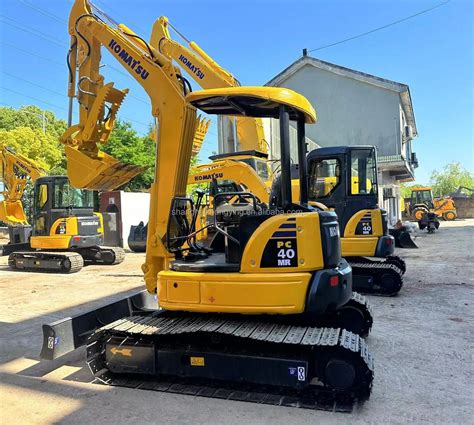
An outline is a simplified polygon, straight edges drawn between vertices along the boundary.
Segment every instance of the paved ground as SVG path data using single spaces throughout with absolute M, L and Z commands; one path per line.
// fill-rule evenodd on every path
M 474 339 L 474 219 L 442 224 L 439 232 L 433 235 L 423 235 L 418 238 L 419 249 L 398 251 L 407 260 L 408 270 L 402 292 L 395 298 L 370 297 L 375 310 L 375 326 L 368 340 L 376 360 L 376 372 L 372 397 L 360 410 L 350 415 L 209 399 L 120 388 L 112 388 L 91 384 L 89 372 L 83 366 L 84 353 L 80 350 L 55 362 L 40 362 L 38 356 L 42 342 L 41 324 L 78 313 L 121 297 L 141 287 L 142 279 L 139 267 L 143 260 L 143 255 L 129 253 L 124 264 L 112 267 L 89 266 L 76 275 L 66 276 L 12 272 L 7 269 L 5 258 L 0 258 L 0 423 L 80 423 L 245 424 L 364 423 L 399 423 L 460 424 L 471 423 L 474 415 L 473 365 Z

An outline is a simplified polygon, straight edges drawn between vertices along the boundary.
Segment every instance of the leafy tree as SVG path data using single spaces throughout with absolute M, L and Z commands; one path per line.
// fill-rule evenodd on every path
M 107 143 L 101 146 L 102 150 L 122 162 L 130 164 L 139 165 L 147 167 L 145 171 L 130 181 L 124 188 L 124 190 L 137 191 L 144 191 L 149 189 L 154 178 L 155 148 L 155 142 L 149 135 L 145 136 L 139 136 L 137 132 L 133 129 L 130 123 L 119 120 L 118 119 Z
M 57 139 L 49 134 L 41 132 L 43 131 L 26 127 L 18 127 L 11 130 L 0 129 L 0 144 L 10 147 L 17 152 L 22 154 L 34 161 L 43 169 L 47 170 L 59 164 L 61 160 L 62 153 L 59 148 Z
M 434 170 L 431 175 L 430 182 L 433 188 L 434 196 L 444 196 L 456 191 L 460 186 L 464 186 L 474 188 L 474 174 L 463 167 L 460 163 L 453 162 L 446 165 L 441 172 Z
M 56 137 L 58 140 L 68 126 L 65 121 L 57 118 L 53 112 L 40 109 L 38 106 L 30 105 L 16 109 L 9 107 L 0 107 L 0 128 L 7 130 L 11 130 L 18 127 L 28 127 L 34 129 L 43 130 L 43 124 L 46 133 Z
M 57 119 L 53 113 L 49 111 L 44 111 L 35 106 L 26 106 L 19 109 L 7 107 L 0 107 L 0 143 L 8 146 L 38 163 L 42 167 L 47 170 L 58 171 L 61 169 L 63 154 L 63 148 L 59 141 L 59 136 L 63 133 L 66 128 L 66 124 L 64 120 Z

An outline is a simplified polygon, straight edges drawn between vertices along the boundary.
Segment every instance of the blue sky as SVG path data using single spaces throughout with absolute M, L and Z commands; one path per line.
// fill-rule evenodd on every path
M 154 20 L 164 14 L 179 30 L 206 50 L 213 58 L 230 71 L 244 84 L 255 85 L 263 84 L 299 57 L 303 48 L 313 49 L 378 27 L 441 3 L 443 0 L 292 0 L 185 1 L 175 0 L 95 0 L 96 4 L 117 21 L 122 22 L 147 39 Z M 474 173 L 473 110 L 473 2 L 469 0 L 452 0 L 447 5 L 392 27 L 346 43 L 312 53 L 317 58 L 404 83 L 410 86 L 419 136 L 413 143 L 421 165 L 416 172 L 417 182 L 427 183 L 432 170 L 442 168 L 447 162 L 458 161 Z M 27 104 L 36 104 L 65 118 L 67 107 L 66 89 L 67 75 L 65 60 L 69 40 L 66 24 L 72 0 L 0 0 L 0 104 L 16 107 Z M 117 87 L 132 89 L 119 114 L 141 133 L 145 132 L 151 117 L 146 95 L 122 70 L 119 63 L 104 55 L 106 80 L 115 82 Z M 217 149 L 217 129 L 213 123 L 201 154 L 203 159 Z

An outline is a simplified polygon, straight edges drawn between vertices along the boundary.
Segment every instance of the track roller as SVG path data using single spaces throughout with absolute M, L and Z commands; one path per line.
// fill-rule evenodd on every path
M 82 269 L 84 262 L 82 257 L 80 254 L 72 252 L 55 252 L 33 251 L 24 251 L 22 252 L 15 252 L 9 255 L 8 262 L 9 266 L 13 269 L 21 271 L 51 272 L 68 274 L 77 272 Z
M 119 264 L 123 262 L 125 258 L 125 251 L 120 247 L 111 247 L 102 246 L 98 247 L 94 247 L 86 248 L 78 250 L 86 262 L 92 264 L 97 264 L 112 265 Z

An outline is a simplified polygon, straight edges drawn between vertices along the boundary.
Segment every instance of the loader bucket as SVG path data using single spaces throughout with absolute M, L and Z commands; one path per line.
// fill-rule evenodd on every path
M 6 223 L 15 225 L 18 224 L 27 224 L 28 222 L 27 218 L 22 205 L 21 201 L 7 201 L 3 200 L 5 201 L 0 201 L 0 220 Z
M 104 152 L 100 151 L 97 153 L 80 151 L 76 148 L 65 145 L 65 151 L 67 158 L 67 168 L 69 180 L 74 187 L 103 191 L 116 189 L 128 183 L 131 179 L 144 171 L 146 167 L 122 163 Z
M 390 229 L 389 233 L 394 237 L 395 241 L 395 246 L 399 248 L 407 248 L 411 249 L 418 248 L 411 235 L 410 232 L 404 230 L 394 229 Z

